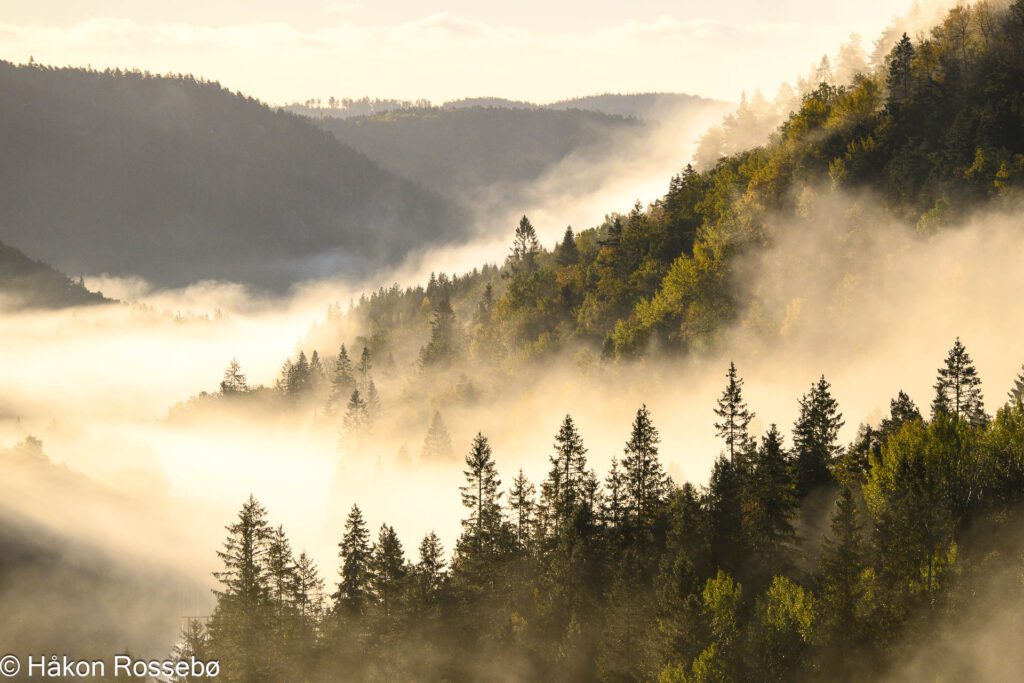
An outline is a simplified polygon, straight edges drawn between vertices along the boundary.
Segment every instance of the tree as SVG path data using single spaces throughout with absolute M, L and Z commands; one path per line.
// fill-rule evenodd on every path
M 448 364 L 456 358 L 459 349 L 458 334 L 454 313 L 449 300 L 446 298 L 441 300 L 435 308 L 432 319 L 430 337 L 427 344 L 420 351 L 420 363 L 422 367 L 443 366 Z
M 508 261 L 513 270 L 521 270 L 530 271 L 534 268 L 536 256 L 541 252 L 535 229 L 524 214 L 516 228 L 511 251 Z
M 381 409 L 381 404 L 379 394 L 371 377 L 366 384 L 365 405 L 365 409 L 367 425 L 371 424 L 375 421 L 379 414 Z
M 773 423 L 762 439 L 762 443 L 756 454 L 747 485 L 744 527 L 748 545 L 752 553 L 759 580 L 767 581 L 770 577 L 786 572 L 790 567 L 796 541 L 796 535 L 792 522 L 796 509 L 795 487 L 786 454 L 782 445 L 782 436 Z
M 866 554 L 853 489 L 845 485 L 841 490 L 830 523 L 831 533 L 824 539 L 818 566 L 817 579 L 821 599 L 822 635 L 840 660 L 840 667 L 844 668 L 851 657 L 850 653 L 860 636 L 857 609 L 864 592 L 861 574 L 866 567 Z
M 1011 403 L 1018 403 L 1024 401 L 1024 365 L 1014 381 L 1014 386 L 1008 394 Z
M 900 390 L 896 398 L 890 400 L 890 412 L 889 416 L 883 419 L 880 425 L 880 430 L 883 435 L 887 437 L 899 431 L 903 424 L 915 420 L 923 419 L 916 405 L 904 391 Z
M 336 610 L 348 616 L 361 616 L 373 598 L 372 587 L 371 549 L 369 539 L 369 532 L 358 505 L 353 505 L 346 521 L 344 534 L 339 546 L 339 556 L 342 561 L 340 575 L 341 579 L 337 591 L 333 596 Z
M 800 412 L 793 431 L 795 476 L 798 495 L 802 497 L 815 488 L 833 480 L 829 469 L 841 450 L 838 444 L 838 432 L 844 424 L 837 402 L 830 393 L 830 384 L 822 376 L 799 401 Z
M 966 420 L 973 425 L 982 425 L 987 422 L 981 390 L 981 380 L 965 347 L 957 338 L 946 359 L 943 367 L 939 368 L 934 388 L 936 393 L 932 405 L 933 417 L 939 413 L 947 413 Z
M 585 500 L 584 489 L 587 477 L 586 462 L 587 450 L 577 429 L 570 415 L 566 415 L 555 439 L 554 452 L 549 458 L 551 466 L 548 477 L 542 487 L 542 494 L 548 507 L 554 516 L 557 529 L 569 523 L 576 510 Z
M 722 421 L 714 424 L 718 435 L 725 441 L 730 460 L 735 463 L 737 452 L 743 453 L 748 447 L 750 440 L 748 426 L 755 415 L 748 408 L 742 397 L 743 380 L 739 378 L 734 363 L 730 363 L 726 378 L 727 382 L 726 386 L 714 412 Z
M 487 554 L 495 550 L 501 523 L 500 492 L 500 480 L 496 470 L 491 448 L 486 438 L 479 432 L 472 442 L 470 452 L 466 455 L 465 485 L 460 488 L 463 506 L 469 510 L 469 517 L 463 520 L 464 542 L 460 540 L 460 546 L 472 548 L 477 554 Z
M 295 562 L 290 544 L 283 530 L 283 526 L 279 525 L 271 531 L 266 554 L 266 569 L 268 596 L 279 611 L 290 606 L 291 600 L 294 594 L 294 587 L 297 579 Z
M 352 434 L 358 433 L 366 429 L 369 423 L 368 408 L 366 403 L 361 397 L 358 389 L 354 389 L 351 395 L 347 405 L 343 423 L 346 432 Z
M 370 374 L 372 370 L 373 366 L 372 354 L 367 346 L 364 346 L 361 354 L 360 361 L 358 365 L 358 370 L 360 377 L 360 382 L 363 387 L 365 387 L 370 378 Z
M 514 531 L 516 548 L 522 550 L 527 546 L 532 535 L 534 523 L 535 504 L 535 487 L 525 476 L 521 467 L 512 483 L 508 497 Z
M 297 361 L 291 365 L 290 370 L 286 378 L 286 390 L 289 397 L 296 398 L 306 395 L 310 387 L 311 381 L 310 365 L 304 351 L 300 351 Z
M 607 527 L 614 528 L 621 527 L 626 520 L 627 509 L 626 486 L 625 476 L 620 466 L 619 459 L 613 456 L 610 468 L 604 483 L 604 496 L 602 502 L 602 520 Z
M 579 252 L 574 233 L 571 226 L 567 226 L 562 240 L 558 247 L 556 254 L 556 261 L 558 265 L 563 266 L 575 265 L 579 260 Z
M 635 520 L 642 522 L 647 521 L 656 508 L 664 499 L 669 487 L 669 481 L 658 458 L 658 444 L 660 440 L 658 433 L 652 422 L 649 410 L 644 404 L 638 411 L 632 426 L 630 438 L 626 445 L 622 463 L 625 481 L 627 508 Z
M 220 390 L 223 395 L 233 395 L 247 392 L 249 389 L 246 378 L 242 371 L 237 359 L 233 358 L 224 373 L 223 379 L 220 384 Z
M 317 350 L 314 350 L 310 358 L 309 369 L 308 391 L 312 394 L 319 395 L 327 379 L 326 373 Z
M 295 563 L 295 578 L 292 601 L 301 619 L 309 626 L 315 626 L 323 615 L 324 607 L 324 580 L 320 578 L 316 563 L 303 551 Z
M 327 405 L 329 414 L 334 414 L 351 394 L 352 390 L 356 388 L 356 384 L 352 362 L 348 354 L 345 344 L 342 344 L 335 362 L 334 371 L 331 378 L 331 391 Z
M 379 531 L 378 540 L 371 551 L 370 574 L 370 583 L 372 592 L 379 604 L 384 617 L 394 616 L 399 606 L 401 595 L 404 589 L 404 581 L 407 575 L 407 569 L 401 543 L 393 528 L 384 523 Z
M 889 91 L 888 107 L 891 111 L 895 111 L 904 103 L 910 99 L 912 82 L 912 63 L 914 56 L 914 47 L 905 32 L 888 56 L 888 71 L 886 83 Z
M 442 462 L 451 459 L 454 451 L 450 436 L 442 417 L 439 411 L 435 411 L 425 437 L 421 453 L 421 460 L 425 461 Z

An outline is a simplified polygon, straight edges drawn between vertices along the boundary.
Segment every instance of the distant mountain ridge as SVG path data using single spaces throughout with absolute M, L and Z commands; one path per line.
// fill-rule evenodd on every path
M 304 119 L 192 77 L 152 76 L 144 73 L 22 66 L 0 61 L 0 134 L 5 150 L 0 160 L 0 238 L 66 271 L 87 274 L 139 275 L 159 285 L 177 286 L 204 279 L 229 279 L 279 291 L 299 280 L 334 274 L 364 275 L 378 267 L 396 263 L 421 246 L 457 240 L 467 231 L 466 221 L 453 205 L 408 181 L 396 177 Z

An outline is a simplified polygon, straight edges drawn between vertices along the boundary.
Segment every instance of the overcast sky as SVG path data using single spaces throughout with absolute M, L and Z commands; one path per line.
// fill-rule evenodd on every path
M 21 63 L 30 58 L 50 64 L 137 67 L 158 72 L 191 72 L 273 103 L 319 98 L 373 96 L 440 100 L 487 95 L 543 101 L 601 92 L 678 91 L 732 100 L 758 87 L 771 95 L 781 82 L 804 72 L 825 52 L 832 54 L 852 31 L 862 34 L 867 48 L 890 19 L 909 10 L 912 0 L 782 0 L 768 4 L 760 0 L 679 1 L 659 0 L 558 2 L 533 0 L 505 3 L 460 0 L 426 3 L 409 0 L 312 0 L 227 2 L 215 0 L 0 0 L 0 58 Z

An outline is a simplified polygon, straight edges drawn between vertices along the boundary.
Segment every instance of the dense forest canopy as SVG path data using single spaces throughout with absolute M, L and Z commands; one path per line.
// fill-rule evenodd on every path
M 31 259 L 19 250 L 0 242 L 0 308 L 38 308 L 53 309 L 110 302 L 100 293 L 90 291 L 80 282 L 74 281 L 48 265 Z
M 158 285 L 178 286 L 204 279 L 227 279 L 282 291 L 296 281 L 334 274 L 364 275 L 374 268 L 399 262 L 409 253 L 427 245 L 443 244 L 467 236 L 465 217 L 446 202 L 410 182 L 391 175 L 301 117 L 271 109 L 257 101 L 193 77 L 6 64 L 0 62 L 0 133 L 5 141 L 0 166 L 0 238 L 73 274 L 139 275 Z

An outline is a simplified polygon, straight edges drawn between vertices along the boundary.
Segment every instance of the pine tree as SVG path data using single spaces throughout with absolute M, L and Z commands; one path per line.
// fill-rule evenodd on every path
M 1008 393 L 1009 399 L 1011 403 L 1019 403 L 1024 401 L 1024 365 L 1015 380 L 1013 389 Z
M 913 81 L 911 68 L 915 50 L 908 36 L 905 32 L 888 56 L 888 65 L 887 85 L 889 92 L 888 104 L 890 111 L 895 111 L 900 105 L 909 100 Z
M 844 424 L 837 402 L 831 395 L 829 383 L 822 376 L 799 401 L 800 411 L 793 432 L 793 449 L 797 494 L 802 497 L 814 488 L 832 481 L 830 466 L 842 451 L 838 443 L 838 432 Z
M 343 423 L 346 432 L 352 434 L 358 433 L 366 429 L 369 421 L 367 405 L 365 401 L 361 397 L 358 389 L 354 389 L 347 404 L 346 412 Z
M 308 392 L 314 395 L 319 395 L 327 379 L 326 373 L 317 350 L 314 350 L 310 358 L 309 369 Z
M 569 523 L 579 505 L 585 501 L 584 488 L 587 473 L 586 466 L 586 455 L 587 451 L 570 415 L 566 415 L 555 439 L 554 452 L 549 458 L 551 467 L 548 477 L 542 487 L 542 492 L 546 506 L 553 514 L 557 529 Z
M 602 519 L 605 525 L 612 528 L 617 528 L 622 526 L 626 519 L 627 505 L 625 476 L 620 466 L 619 459 L 613 456 L 610 468 L 604 483 L 604 495 L 602 503 Z
M 509 507 L 512 517 L 512 523 L 514 527 L 515 542 L 517 549 L 524 549 L 528 544 L 532 534 L 534 524 L 535 500 L 535 487 L 525 476 L 521 467 L 516 477 L 513 481 L 508 495 Z
M 567 226 L 563 239 L 557 248 L 556 262 L 561 266 L 575 265 L 579 260 L 579 252 L 574 233 L 571 226 Z
M 334 414 L 351 395 L 352 390 L 356 388 L 353 366 L 345 346 L 343 343 L 340 348 L 331 379 L 331 391 L 327 406 L 329 414 Z
M 383 524 L 379 532 L 378 539 L 371 552 L 370 575 L 371 589 L 385 616 L 394 616 L 398 610 L 407 570 L 402 545 L 393 527 Z
M 424 537 L 419 546 L 419 557 L 415 569 L 430 594 L 435 595 L 439 592 L 444 582 L 446 565 L 443 547 L 439 538 L 432 530 Z
M 622 464 L 624 472 L 627 506 L 630 515 L 637 521 L 645 522 L 664 498 L 669 488 L 669 481 L 658 458 L 658 445 L 660 438 L 652 422 L 649 410 L 644 404 L 638 411 L 632 427 L 630 438 L 626 445 Z
M 984 409 L 981 388 L 981 380 L 965 347 L 957 338 L 945 361 L 944 367 L 939 368 L 936 383 L 934 387 L 936 394 L 932 404 L 933 417 L 940 413 L 946 413 L 965 420 L 974 425 L 984 425 L 988 419 Z
M 368 426 L 372 424 L 380 414 L 381 406 L 380 398 L 374 382 L 371 377 L 366 384 L 365 409 L 366 421 Z
M 222 590 L 215 591 L 218 595 L 231 597 L 247 610 L 254 609 L 267 598 L 268 586 L 265 559 L 272 533 L 266 518 L 266 510 L 251 494 L 239 512 L 237 521 L 226 528 L 229 534 L 222 550 L 217 555 L 224 564 L 224 569 L 213 574 L 222 585 Z
M 454 450 L 448 430 L 439 411 L 435 411 L 425 437 L 421 453 L 421 460 L 431 462 L 443 462 L 453 458 Z
M 223 379 L 220 384 L 220 390 L 223 395 L 231 395 L 244 393 L 250 390 L 245 376 L 242 372 L 237 359 L 233 358 L 224 373 Z
M 369 539 L 369 532 L 358 505 L 353 505 L 346 521 L 344 536 L 339 544 L 339 556 L 342 561 L 338 591 L 332 596 L 335 602 L 335 608 L 350 616 L 358 616 L 363 614 L 372 599 L 371 549 Z
M 743 379 L 739 378 L 734 363 L 730 363 L 729 369 L 726 376 L 727 380 L 726 386 L 714 412 L 722 421 L 714 424 L 718 434 L 725 442 L 730 460 L 735 463 L 737 454 L 745 452 L 748 448 L 751 438 L 748 431 L 748 426 L 755 415 L 748 408 L 742 396 Z
M 422 367 L 433 367 L 444 366 L 456 359 L 459 348 L 458 331 L 454 313 L 448 298 L 441 300 L 435 308 L 431 323 L 431 331 L 429 341 L 420 351 L 420 363 Z
M 265 559 L 268 594 L 270 599 L 280 611 L 289 606 L 294 590 L 295 583 L 297 579 L 295 562 L 290 544 L 283 530 L 283 526 L 279 525 L 271 531 Z
M 310 381 L 311 377 L 309 361 L 304 351 L 300 351 L 297 361 L 291 367 L 286 380 L 286 384 L 287 394 L 292 398 L 298 398 L 306 395 L 310 387 Z

